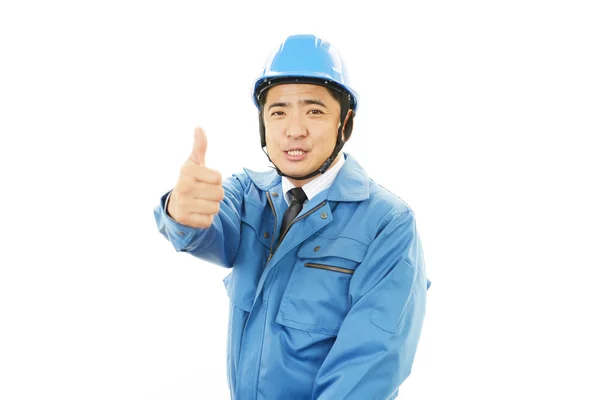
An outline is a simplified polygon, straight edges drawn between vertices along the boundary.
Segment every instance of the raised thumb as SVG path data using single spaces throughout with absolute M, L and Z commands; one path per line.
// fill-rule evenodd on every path
M 198 165 L 205 165 L 205 156 L 207 148 L 207 138 L 205 133 L 203 129 L 199 127 L 196 127 L 194 133 L 194 141 L 193 150 L 190 159 Z

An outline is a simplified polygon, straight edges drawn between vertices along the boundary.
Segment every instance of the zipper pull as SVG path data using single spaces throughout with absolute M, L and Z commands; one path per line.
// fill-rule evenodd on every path
M 273 255 L 274 254 L 270 253 L 268 258 L 267 263 L 270 261 Z

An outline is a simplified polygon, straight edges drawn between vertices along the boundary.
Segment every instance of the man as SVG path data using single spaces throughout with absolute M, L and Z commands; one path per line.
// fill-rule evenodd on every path
M 207 144 L 205 133 L 197 127 L 193 152 L 181 169 L 181 175 L 174 189 L 164 195 L 154 212 L 158 229 L 178 250 L 232 270 L 224 281 L 230 301 L 230 318 L 228 342 L 228 380 L 232 399 L 242 400 L 251 399 L 394 399 L 399 386 L 410 373 L 424 319 L 427 288 L 430 283 L 426 276 L 422 251 L 413 213 L 406 203 L 370 180 L 353 156 L 340 150 L 350 136 L 358 102 L 357 94 L 348 86 L 343 64 L 337 52 L 328 42 L 311 35 L 295 35 L 287 38 L 271 55 L 261 76 L 256 81 L 253 97 L 258 110 L 261 144 L 276 169 L 268 172 L 256 172 L 246 169 L 223 182 L 219 173 L 206 167 L 204 161 Z

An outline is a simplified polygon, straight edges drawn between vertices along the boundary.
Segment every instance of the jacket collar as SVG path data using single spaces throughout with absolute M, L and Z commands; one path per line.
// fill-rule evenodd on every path
M 361 201 L 369 198 L 369 179 L 366 173 L 356 160 L 348 153 L 344 153 L 346 157 L 345 162 L 327 193 L 327 200 L 336 201 Z M 278 175 L 275 169 L 268 171 L 258 172 L 243 168 L 254 184 L 263 191 L 267 191 L 277 185 L 281 184 L 281 176 Z

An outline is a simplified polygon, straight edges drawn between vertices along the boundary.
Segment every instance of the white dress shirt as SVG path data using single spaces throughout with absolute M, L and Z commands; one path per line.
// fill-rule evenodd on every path
M 325 173 L 305 184 L 302 187 L 307 197 L 307 201 L 311 199 L 322 191 L 329 188 L 332 184 L 345 161 L 345 156 L 342 152 L 342 156 L 338 162 L 327 170 Z M 287 192 L 295 187 L 287 177 L 282 177 L 282 190 L 285 195 L 285 200 L 289 207 L 291 200 L 291 195 Z

